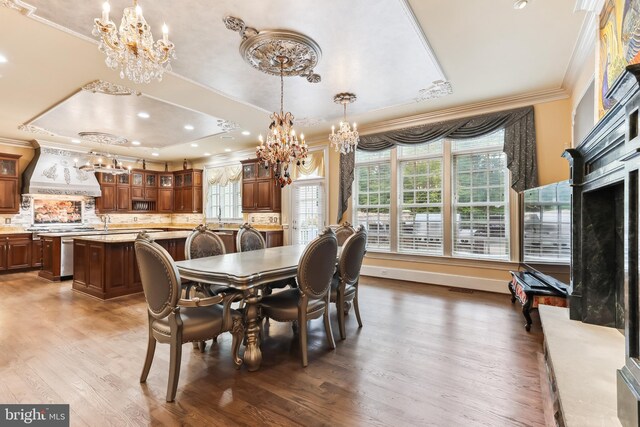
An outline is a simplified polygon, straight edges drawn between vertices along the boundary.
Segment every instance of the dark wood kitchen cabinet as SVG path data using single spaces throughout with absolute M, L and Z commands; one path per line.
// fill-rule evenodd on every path
M 126 212 L 131 210 L 131 201 L 130 174 L 122 174 L 117 176 L 116 181 L 116 197 L 117 201 L 116 206 L 117 211 L 122 212 Z
M 33 242 L 30 234 L 18 233 L 16 234 L 0 235 L 0 271 L 16 270 L 32 268 L 34 266 L 33 253 Z
M 19 169 L 18 160 L 21 156 L 20 155 L 6 154 L 0 153 L 0 213 L 19 213 Z
M 202 213 L 203 209 L 202 169 L 188 169 L 182 171 L 174 172 L 174 212 L 179 213 Z
M 42 251 L 43 245 L 41 239 L 32 240 L 31 259 L 31 266 L 35 268 L 43 266 L 42 265 L 43 254 Z
M 162 173 L 158 175 L 158 185 L 157 208 L 158 212 L 162 212 L 167 213 L 173 212 L 174 208 L 174 177 L 173 173 Z
M 255 159 L 242 161 L 242 208 L 243 212 L 281 212 L 281 189 L 275 182 L 272 168 L 266 168 Z

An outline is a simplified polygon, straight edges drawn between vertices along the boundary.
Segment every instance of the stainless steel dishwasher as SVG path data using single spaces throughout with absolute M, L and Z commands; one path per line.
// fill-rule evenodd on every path
M 61 240 L 61 266 L 60 273 L 61 277 L 73 275 L 73 237 L 63 237 Z

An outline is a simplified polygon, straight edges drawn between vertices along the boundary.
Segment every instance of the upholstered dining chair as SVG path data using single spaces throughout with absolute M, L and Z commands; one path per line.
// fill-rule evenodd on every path
M 185 244 L 185 259 L 187 260 L 200 258 L 219 255 L 224 255 L 226 251 L 224 243 L 220 237 L 209 229 L 203 224 L 196 227 L 187 238 Z M 202 293 L 209 296 L 213 295 L 219 291 L 223 291 L 227 288 L 215 288 L 213 289 L 209 286 L 204 286 L 198 283 L 189 282 L 185 282 L 185 295 L 189 298 L 192 286 Z
M 329 316 L 329 292 L 337 255 L 337 242 L 335 233 L 328 227 L 313 240 L 306 247 L 299 261 L 296 278 L 298 287 L 285 290 L 263 297 L 261 301 L 261 314 L 279 322 L 298 322 L 300 349 L 302 357 L 302 364 L 305 368 L 308 364 L 307 347 L 307 321 L 323 316 L 326 335 L 331 349 L 335 349 L 335 342 L 332 334 Z
M 359 310 L 358 291 L 358 284 L 363 258 L 366 252 L 367 232 L 364 226 L 360 225 L 350 237 L 348 237 L 344 243 L 338 264 L 338 269 L 337 274 L 333 276 L 332 281 L 330 295 L 330 301 L 335 303 L 338 316 L 338 321 L 341 339 L 346 339 L 345 324 L 345 317 L 348 312 L 345 308 L 346 304 L 352 301 L 359 327 L 363 326 Z
M 245 252 L 264 249 L 266 248 L 266 243 L 261 233 L 248 223 L 245 223 L 241 225 L 236 237 L 236 247 L 239 252 Z M 272 289 L 283 288 L 290 286 L 295 287 L 295 279 L 286 279 L 270 283 L 264 287 L 264 294 L 268 295 L 272 293 Z
M 335 227 L 335 231 L 338 244 L 341 247 L 347 239 L 349 237 L 355 233 L 354 227 L 348 222 L 344 222 L 344 223 Z
M 231 303 L 237 296 L 233 294 L 219 294 L 213 297 L 185 299 L 181 298 L 180 276 L 173 260 L 167 251 L 155 242 L 145 233 L 140 233 L 134 243 L 136 256 L 147 306 L 149 334 L 146 357 L 140 379 L 141 384 L 145 382 L 151 367 L 157 342 L 170 344 L 170 365 L 166 401 L 170 402 L 174 401 L 179 377 L 183 343 L 199 342 L 216 337 L 223 332 L 231 332 L 233 337 L 232 344 L 232 355 L 235 366 L 239 368 L 242 362 L 238 354 L 239 346 L 244 333 L 242 314 L 230 308 Z

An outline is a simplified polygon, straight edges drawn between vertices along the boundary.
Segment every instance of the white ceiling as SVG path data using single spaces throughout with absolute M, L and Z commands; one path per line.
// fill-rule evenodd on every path
M 166 75 L 162 82 L 139 86 L 120 79 L 115 71 L 108 70 L 95 42 L 89 41 L 93 18 L 99 16 L 101 1 L 28 0 L 37 9 L 30 17 L 0 6 L 0 51 L 10 62 L 0 65 L 0 91 L 4 100 L 0 108 L 0 137 L 29 139 L 34 136 L 17 130 L 17 126 L 43 114 L 89 81 L 99 79 L 127 85 L 150 96 L 209 116 L 237 122 L 242 128 L 228 134 L 205 138 L 187 157 L 201 157 L 205 151 L 213 153 L 250 147 L 268 124 L 268 113 L 278 108 L 278 78 L 255 71 L 239 55 L 240 35 L 226 29 L 221 19 L 228 15 L 237 16 L 256 29 L 290 29 L 310 36 L 322 47 L 323 55 L 315 71 L 322 75 L 322 82 L 314 85 L 299 77 L 285 78 L 285 108 L 312 125 L 305 133 L 322 136 L 342 112 L 332 101 L 333 94 L 346 90 L 356 92 L 359 100 L 350 107 L 350 120 L 357 120 L 362 130 L 374 122 L 494 99 L 561 88 L 585 13 L 573 13 L 573 1 L 536 0 L 523 10 L 513 10 L 513 0 L 470 1 L 466 0 L 390 0 L 317 1 L 305 0 L 182 2 L 140 0 L 140 4 L 156 36 L 163 21 L 169 25 L 171 40 L 175 43 L 178 58 L 172 63 L 174 74 Z M 55 125 L 67 134 L 86 126 L 99 127 L 101 119 L 118 123 L 109 113 L 87 112 L 73 124 L 61 123 L 72 118 L 61 113 Z M 453 94 L 443 98 L 415 103 L 417 91 L 444 77 L 452 83 Z M 176 135 L 175 142 L 160 150 L 162 160 L 185 158 L 185 140 Z M 126 0 L 111 0 L 112 19 L 118 22 L 122 9 L 131 3 Z M 183 128 L 185 117 L 173 117 L 161 120 L 164 126 Z M 148 151 L 130 147 L 120 154 L 146 156 Z M 252 136 L 241 136 L 240 130 L 249 130 Z M 50 22 L 73 31 L 61 31 Z M 59 143 L 69 143 L 68 138 L 58 138 Z

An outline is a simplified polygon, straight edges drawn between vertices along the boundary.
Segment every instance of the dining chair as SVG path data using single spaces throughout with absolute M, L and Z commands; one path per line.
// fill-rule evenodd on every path
M 241 225 L 236 237 L 236 246 L 239 252 L 245 252 L 264 249 L 266 248 L 266 243 L 261 233 L 248 223 L 245 223 Z M 264 287 L 263 293 L 267 295 L 271 294 L 273 289 L 285 288 L 289 286 L 295 287 L 295 279 L 285 279 L 270 283 Z
M 339 247 L 343 246 L 344 243 L 347 239 L 349 237 L 355 233 L 354 227 L 348 222 L 344 222 L 344 223 L 335 227 L 335 231 L 338 244 Z
M 305 368 L 308 364 L 307 347 L 307 321 L 323 316 L 326 335 L 331 349 L 335 349 L 335 342 L 332 334 L 329 316 L 329 292 L 337 255 L 337 242 L 335 233 L 327 226 L 317 237 L 308 244 L 299 260 L 296 279 L 298 284 L 297 288 L 291 288 L 263 297 L 261 301 L 261 314 L 276 321 L 285 322 L 298 322 L 300 349 L 302 357 L 302 364 Z
M 244 333 L 244 329 L 241 312 L 231 309 L 230 305 L 236 298 L 235 294 L 219 294 L 213 297 L 185 299 L 181 298 L 180 276 L 173 260 L 167 251 L 152 240 L 148 234 L 143 232 L 137 236 L 134 247 L 144 294 L 148 309 L 148 343 L 146 356 L 140 379 L 141 384 L 146 381 L 151 367 L 157 342 L 170 344 L 169 374 L 166 401 L 171 403 L 175 398 L 179 377 L 183 343 L 200 342 L 216 337 L 223 332 L 232 332 L 232 358 L 237 369 L 243 363 L 238 354 L 239 346 Z
M 338 264 L 338 269 L 337 274 L 333 276 L 331 285 L 330 296 L 330 301 L 335 303 L 338 316 L 338 321 L 341 339 L 346 339 L 345 324 L 345 317 L 348 312 L 348 303 L 352 301 L 359 327 L 363 326 L 359 309 L 358 292 L 358 284 L 363 258 L 366 252 L 367 232 L 364 225 L 360 225 L 350 237 L 348 237 L 344 243 Z
M 209 229 L 204 224 L 200 224 L 195 228 L 187 238 L 185 244 L 185 259 L 187 260 L 200 258 L 219 255 L 224 255 L 226 251 L 224 243 L 220 237 Z M 192 286 L 205 295 L 211 296 L 220 291 L 228 289 L 223 287 L 213 289 L 209 286 L 205 286 L 199 283 L 194 283 L 189 281 L 185 281 L 185 295 L 189 297 Z

